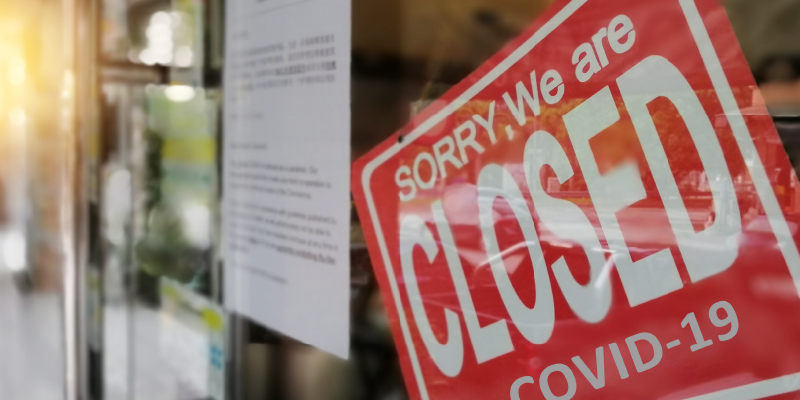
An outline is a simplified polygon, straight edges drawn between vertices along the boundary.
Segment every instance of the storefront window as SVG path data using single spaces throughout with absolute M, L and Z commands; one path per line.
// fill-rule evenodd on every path
M 505 76 L 494 77 L 496 88 L 465 101 L 442 130 L 467 126 L 448 141 L 439 132 L 417 143 L 412 129 L 459 99 L 461 94 L 559 14 L 570 2 L 404 2 L 356 2 L 340 11 L 352 20 L 350 80 L 350 159 L 357 160 L 385 141 L 415 140 L 396 165 L 409 165 L 405 189 L 390 209 L 403 215 L 422 212 L 414 204 L 438 198 L 452 230 L 452 238 L 444 237 L 436 209 L 421 218 L 440 241 L 452 240 L 463 268 L 478 313 L 477 323 L 487 331 L 511 297 L 497 296 L 495 268 L 515 269 L 508 282 L 520 295 L 519 312 L 555 303 L 555 331 L 515 329 L 512 338 L 539 344 L 551 339 L 575 349 L 584 347 L 590 338 L 564 338 L 565 313 L 598 327 L 593 336 L 605 337 L 608 309 L 643 304 L 724 269 L 723 253 L 693 260 L 687 247 L 706 236 L 693 232 L 744 232 L 742 238 L 717 241 L 738 243 L 739 262 L 748 257 L 757 237 L 773 230 L 749 157 L 740 155 L 724 104 L 695 90 L 696 99 L 675 99 L 669 85 L 716 88 L 703 79 L 683 81 L 668 68 L 685 74 L 700 73 L 701 53 L 686 54 L 687 36 L 672 37 L 662 19 L 681 9 L 674 3 L 585 5 L 597 12 L 555 32 Z M 119 298 L 106 304 L 106 355 L 117 338 L 126 362 L 106 361 L 103 376 L 126 375 L 126 380 L 105 380 L 105 393 L 146 399 L 155 390 L 177 396 L 248 398 L 419 398 L 420 385 L 408 357 L 408 343 L 397 349 L 399 318 L 386 280 L 385 272 L 374 273 L 376 254 L 367 250 L 376 234 L 374 222 L 354 210 L 350 238 L 349 361 L 343 361 L 282 335 L 257 318 L 232 310 L 224 298 L 244 289 L 225 281 L 239 256 L 223 251 L 244 222 L 226 226 L 223 206 L 242 214 L 263 203 L 249 205 L 238 186 L 225 186 L 226 169 L 245 167 L 224 160 L 225 154 L 241 154 L 225 146 L 239 134 L 225 121 L 233 111 L 259 112 L 260 103 L 246 103 L 259 88 L 231 103 L 241 85 L 273 81 L 241 81 L 231 70 L 248 72 L 249 62 L 285 63 L 276 57 L 294 57 L 281 32 L 271 41 L 244 38 L 242 43 L 274 43 L 270 61 L 252 52 L 258 48 L 222 49 L 234 34 L 254 34 L 236 2 L 124 2 L 104 1 L 101 40 L 105 113 L 115 117 L 103 127 L 106 153 L 101 186 L 107 189 L 105 298 Z M 768 130 L 764 104 L 777 120 L 779 136 L 754 132 L 754 145 L 780 210 L 791 215 L 797 184 L 791 172 L 782 168 L 784 149 L 794 166 L 795 82 L 792 15 L 799 13 L 791 3 L 728 2 L 724 5 L 747 62 L 734 50 L 720 56 L 747 122 Z M 619 78 L 611 96 L 627 122 L 582 145 L 573 133 L 602 111 L 570 112 L 647 55 L 643 45 L 670 61 L 641 66 L 665 73 L 653 81 Z M 428 281 L 417 276 L 424 309 L 414 309 L 414 301 L 400 309 L 416 320 L 410 335 L 416 338 L 420 312 L 430 312 L 435 340 L 442 342 L 440 311 L 429 298 L 431 290 L 443 290 L 441 302 L 464 314 L 462 294 L 447 281 Z M 624 184 L 602 204 L 602 177 L 624 164 L 651 165 L 623 182 L 639 182 L 641 195 L 627 194 Z M 588 247 L 629 249 L 606 291 L 580 301 L 583 285 L 603 279 L 611 254 L 582 252 Z M 669 258 L 656 243 L 674 243 L 681 272 L 661 276 L 648 287 L 642 265 Z M 421 370 L 461 376 L 437 362 L 428 343 L 412 338 L 422 363 Z M 453 175 L 443 187 L 414 175 L 426 147 L 434 170 Z M 519 236 L 520 219 L 529 207 L 541 247 L 536 256 Z M 642 145 L 644 122 L 630 119 L 648 109 L 657 125 L 659 148 Z M 485 205 L 505 224 L 489 242 L 478 218 Z M 463 349 L 482 364 L 509 349 L 480 350 L 474 337 Z M 446 384 L 439 389 L 427 382 L 429 397 L 470 397 Z M 543 193 L 519 192 L 527 202 L 515 203 L 512 189 L 520 182 L 542 186 Z M 712 40 L 713 45 L 736 46 L 722 21 Z M 634 96 L 663 96 L 637 112 L 623 90 Z M 538 283 L 549 278 L 528 256 L 552 265 L 551 295 Z M 573 51 L 586 42 L 584 77 L 574 69 Z M 657 212 L 679 204 L 662 194 L 666 189 L 683 198 L 683 214 Z M 604 212 L 587 211 L 589 206 L 632 208 L 612 218 Z M 674 379 L 687 380 L 676 375 L 664 381 L 663 395 L 676 395 Z M 509 250 L 487 259 L 482 248 L 494 244 Z M 686 118 L 714 114 L 708 124 L 690 125 Z M 532 162 L 546 169 L 540 177 L 525 176 Z M 502 128 L 523 124 L 531 117 L 535 124 L 516 133 Z M 593 150 L 597 168 L 575 155 Z M 660 151 L 670 160 L 656 170 L 653 163 Z M 762 278 L 745 274 L 735 279 L 755 285 Z M 520 376 L 547 367 L 534 365 L 513 373 Z M 494 149 L 490 148 L 506 137 L 514 146 Z M 735 314 L 723 305 L 728 317 L 719 320 L 731 326 Z M 569 149 L 558 169 L 557 148 Z M 708 169 L 720 167 L 728 173 L 709 177 Z M 130 191 L 130 200 L 114 200 L 112 195 Z M 404 173 L 393 166 L 387 184 Z M 762 91 L 747 84 L 751 70 Z M 704 139 L 693 134 L 708 127 L 712 135 Z M 571 219 L 573 228 L 560 227 L 559 218 Z M 520 94 L 532 81 L 537 93 Z M 529 141 L 534 130 L 543 131 L 539 141 Z M 712 137 L 718 147 L 699 147 Z M 607 232 L 616 223 L 620 230 L 617 237 Z M 487 170 L 491 159 L 504 169 Z M 615 20 L 627 10 L 636 17 Z M 553 207 L 531 205 L 549 199 Z M 536 291 L 525 289 L 530 281 L 537 282 Z M 306 52 L 322 51 L 309 42 Z M 526 107 L 536 116 L 520 117 Z M 605 234 L 593 238 L 591 226 Z M 720 379 L 738 375 L 720 371 Z M 746 312 L 736 308 L 743 325 Z M 702 14 L 712 2 L 702 2 Z
M 44 337 L 54 367 L 41 373 L 66 376 L 64 386 L 42 388 L 42 398 L 225 400 L 275 399 L 616 398 L 635 399 L 790 398 L 799 390 L 798 313 L 800 170 L 800 3 L 789 0 L 525 0 L 262 0 L 99 0 L 0 5 L 0 132 L 0 258 L 9 305 L 29 299 L 36 326 L 64 334 L 63 347 Z M 36 398 L 26 389 L 0 379 L 0 398 Z M 23 337 L 30 329 L 18 309 L 7 309 Z

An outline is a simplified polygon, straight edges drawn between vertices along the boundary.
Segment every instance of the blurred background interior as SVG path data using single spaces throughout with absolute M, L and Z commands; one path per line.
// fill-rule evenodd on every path
M 223 132 L 220 120 L 224 45 L 223 0 L 0 0 L 0 322 L 0 400 L 71 400 L 74 387 L 95 399 L 121 400 L 282 399 L 405 399 L 406 395 L 388 325 L 355 216 L 352 229 L 352 355 L 347 363 L 281 336 L 242 317 L 227 314 L 221 307 L 223 256 L 220 243 L 220 145 Z M 353 0 L 352 107 L 352 154 L 356 158 L 401 128 L 416 110 L 459 82 L 528 26 L 552 3 L 547 0 Z M 780 117 L 800 116 L 800 0 L 728 0 L 724 3 L 770 112 Z

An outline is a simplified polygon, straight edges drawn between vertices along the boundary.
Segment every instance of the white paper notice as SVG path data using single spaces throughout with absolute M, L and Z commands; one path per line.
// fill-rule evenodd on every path
M 350 73 L 351 11 L 350 0 L 228 0 L 226 13 L 227 25 L 225 76 L 224 191 L 225 299 L 227 307 L 282 333 L 346 359 L 349 349 L 350 100 Z

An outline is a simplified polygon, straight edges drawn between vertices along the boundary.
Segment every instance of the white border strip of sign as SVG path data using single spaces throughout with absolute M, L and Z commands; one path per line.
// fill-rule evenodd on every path
M 428 394 L 418 357 L 410 332 L 386 242 L 380 224 L 370 185 L 370 179 L 376 169 L 414 141 L 464 105 L 515 64 L 589 0 L 572 0 L 524 43 L 456 99 L 414 129 L 402 143 L 398 142 L 367 164 L 362 175 L 362 186 L 396 307 L 402 333 L 405 341 L 421 398 L 429 400 Z M 732 129 L 741 152 L 748 165 L 748 169 L 755 182 L 755 186 L 771 225 L 780 243 L 780 247 L 798 291 L 800 294 L 800 255 L 761 161 L 713 46 L 705 26 L 693 0 L 679 0 L 706 67 Z M 693 400 L 751 400 L 800 390 L 800 373 L 797 373 L 688 399 Z

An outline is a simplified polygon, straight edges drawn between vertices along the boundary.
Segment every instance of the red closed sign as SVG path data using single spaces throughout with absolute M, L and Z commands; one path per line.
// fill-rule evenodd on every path
M 797 180 L 723 10 L 715 0 L 574 0 L 557 2 L 533 27 L 413 120 L 409 126 L 355 163 L 353 190 L 372 259 L 386 303 L 409 391 L 414 399 L 757 399 L 800 391 L 800 257 L 797 246 L 800 202 Z

